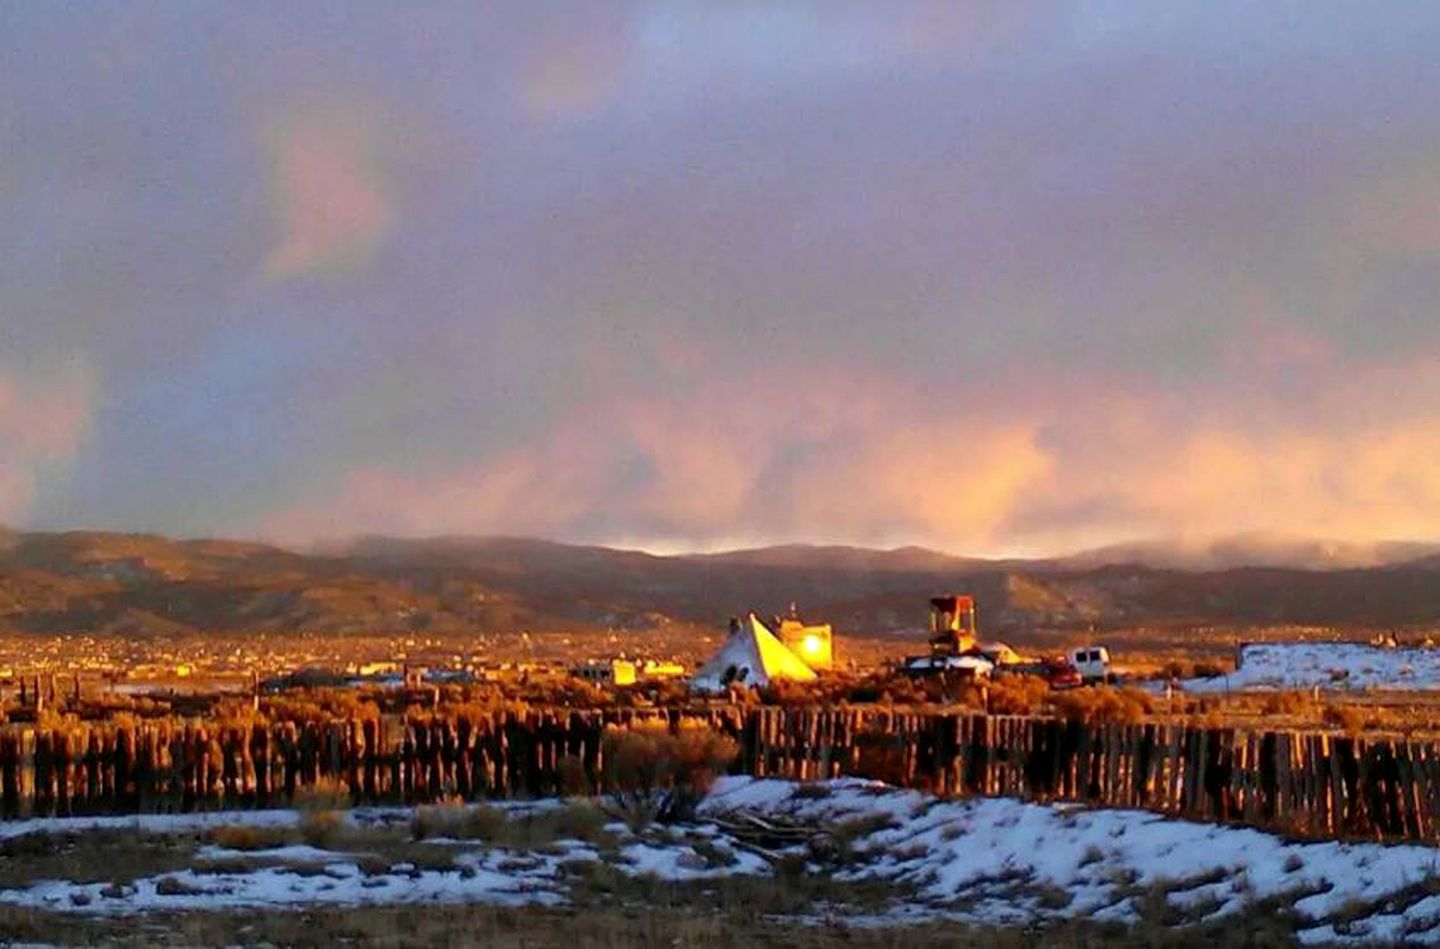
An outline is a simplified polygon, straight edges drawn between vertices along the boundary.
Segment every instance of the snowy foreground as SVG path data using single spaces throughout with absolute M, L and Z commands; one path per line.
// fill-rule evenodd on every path
M 686 881 L 734 875 L 769 876 L 784 862 L 843 881 L 888 883 L 896 895 L 884 908 L 860 913 L 822 904 L 807 919 L 819 921 L 838 915 L 847 925 L 895 925 L 939 919 L 990 925 L 1032 925 L 1069 917 L 1131 923 L 1160 907 L 1168 925 L 1201 925 L 1270 901 L 1294 914 L 1301 943 L 1440 943 L 1440 850 L 1418 846 L 1290 842 L 1253 830 L 1165 819 L 1151 813 L 1028 804 L 1002 798 L 949 801 L 852 778 L 811 785 L 745 778 L 723 778 L 703 804 L 698 825 L 631 832 L 619 821 L 605 826 L 606 844 L 559 839 L 525 851 L 452 839 L 427 839 L 422 846 L 447 853 L 444 868 L 425 867 L 422 861 L 388 864 L 362 852 L 297 845 L 241 852 L 207 844 L 196 850 L 193 867 L 116 884 L 44 880 L 0 892 L 2 903 L 69 913 L 118 915 L 155 910 L 253 908 L 461 901 L 512 905 L 565 903 L 587 864 L 604 864 L 627 876 Z M 294 811 L 34 821 L 0 824 L 0 838 L 114 828 L 158 834 L 193 833 L 220 826 L 287 827 L 297 821 Z M 401 826 L 411 813 L 402 809 L 360 809 L 347 814 L 361 841 L 365 827 Z M 841 858 L 800 833 L 803 827 L 845 842 Z M 781 842 L 758 843 L 737 828 L 776 827 Z M 558 807 L 558 803 L 505 805 L 514 817 Z
M 1255 643 L 1244 646 L 1241 666 L 1228 676 L 1187 681 L 1183 687 L 1190 692 L 1241 691 L 1249 689 L 1305 689 L 1316 687 L 1333 690 L 1440 690 L 1440 648 L 1386 648 L 1360 643 L 1301 642 L 1297 643 Z

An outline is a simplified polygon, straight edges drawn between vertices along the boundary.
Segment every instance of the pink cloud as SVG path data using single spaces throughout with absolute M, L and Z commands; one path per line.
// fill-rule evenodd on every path
M 88 431 L 93 410 L 93 392 L 88 373 L 78 370 L 43 375 L 0 374 L 0 520 L 11 522 L 23 519 L 30 509 L 40 476 L 70 461 Z
M 381 169 L 382 161 L 375 127 L 380 120 L 374 109 L 332 107 L 298 111 L 272 130 L 270 142 L 273 205 L 280 232 L 265 261 L 266 271 L 273 276 L 287 276 L 309 271 L 342 268 L 364 259 L 385 235 L 392 218 L 392 200 Z
M 635 12 L 622 5 L 579 3 L 567 6 L 561 16 L 540 18 L 524 41 L 513 49 L 510 78 L 521 104 L 534 115 L 552 120 L 590 115 L 613 100 L 635 53 L 633 37 Z

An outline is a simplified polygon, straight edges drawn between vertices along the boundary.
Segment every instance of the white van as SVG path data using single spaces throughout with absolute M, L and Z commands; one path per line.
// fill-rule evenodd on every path
M 1069 657 L 1085 683 L 1106 682 L 1113 680 L 1110 655 L 1105 647 L 1092 645 L 1072 650 Z

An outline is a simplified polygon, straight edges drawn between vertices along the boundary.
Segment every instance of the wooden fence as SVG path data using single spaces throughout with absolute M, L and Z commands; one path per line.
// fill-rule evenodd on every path
M 299 790 L 325 779 L 345 781 L 357 804 L 414 803 L 444 798 L 527 797 L 558 793 L 576 779 L 593 784 L 602 769 L 601 740 L 605 727 L 699 719 L 736 737 L 742 751 L 735 769 L 755 775 L 810 780 L 854 773 L 945 794 L 1013 796 L 1033 800 L 1069 800 L 1241 823 L 1303 835 L 1435 840 L 1440 836 L 1440 742 L 1310 732 L 1252 732 L 1165 724 L 1089 725 L 1050 718 L 900 711 L 874 706 L 830 708 L 724 706 L 700 710 L 567 710 L 468 714 L 424 725 L 390 719 L 241 726 L 152 723 L 127 728 L 100 724 L 53 729 L 11 725 L 0 731 L 0 816 L 7 818 L 105 813 L 169 812 L 286 805 Z

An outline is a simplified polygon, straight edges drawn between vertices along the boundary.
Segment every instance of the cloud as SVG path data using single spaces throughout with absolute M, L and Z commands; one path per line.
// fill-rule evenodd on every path
M 540 436 L 499 456 L 446 468 L 420 460 L 410 469 L 381 464 L 354 471 L 334 497 L 291 507 L 268 521 L 270 535 L 296 541 L 370 531 L 401 534 L 521 533 L 676 549 L 712 547 L 730 542 L 831 541 L 887 545 L 917 543 L 969 553 L 1030 553 L 1072 549 L 1144 536 L 1219 537 L 1246 531 L 1305 531 L 1341 540 L 1369 541 L 1440 536 L 1440 420 L 1426 384 L 1395 394 L 1376 393 L 1376 379 L 1423 379 L 1418 364 L 1392 364 L 1328 382 L 1315 419 L 1211 399 L 1201 413 L 1188 393 L 1159 394 L 1125 380 L 1094 377 L 1073 389 L 1018 378 L 1009 404 L 959 387 L 929 388 L 840 365 L 810 367 L 811 387 L 772 369 L 754 369 L 700 382 L 665 398 L 632 384 L 598 394 Z M 1295 348 L 1281 336 L 1281 355 Z
M 93 407 L 92 389 L 88 376 L 79 370 L 52 374 L 0 373 L 0 520 L 11 523 L 23 520 L 33 504 L 41 476 L 62 466 L 73 458 L 89 429 Z
M 842 1 L 804 4 L 604 4 L 258 9 L 235 4 L 164 16 L 21 13 L 1 41 L 14 93 L 0 102 L 6 227 L 0 227 L 0 345 L 13 365 L 91 352 L 106 381 L 89 474 L 6 504 L 49 524 L 134 526 L 190 534 L 249 530 L 266 511 L 285 535 L 506 530 L 566 538 L 712 546 L 728 538 L 921 542 L 959 550 L 1064 547 L 1146 533 L 1242 529 L 1289 518 L 1288 530 L 1440 533 L 1425 475 L 1440 395 L 1437 319 L 1437 165 L 1440 14 L 1419 4 L 1378 17 L 1327 10 L 1308 17 L 1180 3 L 1156 15 L 1123 5 Z M 8 497 L 22 498 L 49 461 L 7 461 Z M 64 458 L 64 451 L 29 447 L 25 459 Z
M 435 473 L 432 465 L 362 467 L 345 478 L 337 495 L 284 510 L 268 520 L 268 534 L 288 541 L 369 531 L 416 535 L 453 532 L 526 533 L 604 540 L 635 536 L 653 544 L 704 546 L 724 537 L 860 539 L 896 543 L 953 536 L 956 543 L 991 541 L 1023 490 L 1045 475 L 1049 461 L 1038 451 L 1032 427 L 946 417 L 880 378 L 851 373 L 843 400 L 806 387 L 781 373 L 752 368 L 697 382 L 681 395 L 668 397 L 632 385 L 597 396 L 535 440 L 499 456 Z
M 295 112 L 272 128 L 269 138 L 272 204 L 280 232 L 265 260 L 265 272 L 276 277 L 347 268 L 364 260 L 382 239 L 393 221 L 393 200 L 384 172 L 384 156 L 378 127 L 383 120 L 376 109 L 353 107 L 306 108 Z
M 610 101 L 623 77 L 626 54 L 621 38 L 579 34 L 546 36 L 527 56 L 519 67 L 518 78 L 521 96 L 526 106 L 535 113 L 552 117 L 569 117 L 588 114 Z

